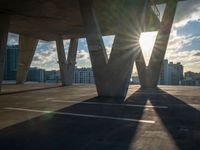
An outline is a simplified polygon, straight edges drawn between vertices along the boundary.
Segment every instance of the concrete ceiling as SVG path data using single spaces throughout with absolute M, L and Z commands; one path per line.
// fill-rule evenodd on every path
M 54 40 L 58 35 L 62 35 L 66 39 L 74 37 L 84 37 L 84 33 L 83 24 L 80 12 L 78 0 L 19 0 L 0 0 L 0 13 L 11 14 L 11 20 L 9 32 L 11 32 L 33 37 L 49 41 Z M 96 11 L 97 17 L 99 20 L 100 27 L 102 31 L 103 35 L 114 34 L 117 29 L 116 25 L 119 18 L 121 12 L 119 8 L 122 4 L 124 0 L 94 0 L 94 8 Z M 159 0 L 158 3 L 163 3 L 165 0 Z

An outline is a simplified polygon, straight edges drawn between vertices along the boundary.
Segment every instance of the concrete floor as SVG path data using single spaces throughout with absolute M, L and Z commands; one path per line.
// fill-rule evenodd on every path
M 11 83 L 4 84 L 2 88 L 1 95 L 5 95 L 18 93 L 22 93 L 32 91 L 43 89 L 47 89 L 52 88 L 59 87 L 62 85 L 59 83 L 42 83 L 28 82 L 24 83 L 26 84 L 22 84 L 16 85 L 15 83 L 11 82 Z
M 165 150 L 182 149 L 200 149 L 200 87 L 165 86 L 161 86 L 158 90 L 140 90 L 138 86 L 130 86 L 126 100 L 122 103 L 114 99 L 108 98 L 97 98 L 96 90 L 93 85 L 62 87 L 58 87 L 39 89 L 37 88 L 45 87 L 40 85 L 34 87 L 27 84 L 18 86 L 14 85 L 9 85 L 3 86 L 4 91 L 4 95 L 0 95 L 0 149 L 17 149 L 21 150 L 25 149 L 34 150 L 38 149 L 57 150 L 63 149 L 76 150 L 130 150 L 134 149 L 150 150 L 161 149 Z

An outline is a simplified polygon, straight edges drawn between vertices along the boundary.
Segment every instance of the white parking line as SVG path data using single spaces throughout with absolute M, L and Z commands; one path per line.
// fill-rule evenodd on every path
M 118 117 L 106 116 L 97 115 L 83 114 L 74 113 L 62 112 L 54 111 L 56 112 L 52 111 L 47 111 L 32 109 L 18 108 L 8 107 L 3 108 L 7 110 L 23 111 L 30 112 L 43 113 L 45 114 L 50 113 L 60 115 L 74 116 L 83 117 L 91 118 L 102 119 L 116 120 L 121 121 L 126 121 L 135 122 L 144 123 L 153 124 L 156 122 L 152 120 L 142 120 L 127 118 Z
M 133 107 L 148 108 L 156 108 L 165 109 L 169 107 L 167 106 L 158 106 L 146 105 L 142 105 L 128 104 L 121 104 L 107 103 L 92 102 L 78 101 L 71 101 L 57 100 L 51 100 L 51 102 L 62 103 L 79 103 L 84 104 L 97 105 L 101 105 L 116 106 L 120 106 Z

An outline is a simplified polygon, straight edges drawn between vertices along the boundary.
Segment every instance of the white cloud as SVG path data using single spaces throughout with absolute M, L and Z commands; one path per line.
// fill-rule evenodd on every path
M 90 56 L 89 57 L 89 52 L 85 50 L 79 50 L 77 53 L 77 57 L 76 62 L 77 62 L 76 66 L 79 67 L 91 67 Z
M 31 66 L 31 67 L 35 67 L 42 68 L 48 70 L 58 70 L 59 68 L 57 61 L 58 60 L 57 57 L 56 46 L 55 42 L 52 42 L 40 41 L 38 44 L 35 55 L 34 56 Z
M 174 20 L 174 27 L 179 28 L 177 27 L 182 27 L 189 23 L 191 21 L 199 21 L 200 17 L 199 15 L 200 13 L 200 1 L 198 0 L 186 0 L 184 1 L 179 1 L 177 6 L 176 13 Z M 164 4 L 160 4 L 162 5 L 157 5 L 158 8 L 160 12 L 160 19 L 162 18 L 164 11 L 166 5 Z
M 182 63 L 184 67 L 184 71 L 189 71 L 200 72 L 200 58 L 199 56 L 195 56 L 196 53 L 199 52 L 200 52 L 200 50 L 193 50 L 191 51 L 179 51 L 175 53 L 170 53 L 170 61 L 172 61 L 176 63 L 176 62 L 180 62 Z
M 79 50 L 77 53 L 77 59 L 84 60 L 85 59 L 89 59 L 89 52 L 88 52 L 84 50 Z
M 171 33 L 169 41 L 167 50 L 169 51 L 171 50 L 175 51 L 180 50 L 184 50 L 185 47 L 193 44 L 192 42 L 195 40 L 200 40 L 200 35 L 177 35 L 177 31 L 176 28 L 173 28 Z
M 173 61 L 174 63 L 179 62 L 181 62 L 184 66 L 184 71 L 189 71 L 200 72 L 200 57 L 197 55 L 196 54 L 200 52 L 200 50 L 197 49 L 191 50 L 186 49 L 185 47 L 191 45 L 194 39 L 195 40 L 200 40 L 200 36 L 196 36 L 186 35 L 178 36 L 176 31 L 174 28 L 170 37 L 168 47 L 166 53 L 166 59 L 169 59 L 169 61 Z
M 188 0 L 180 2 L 179 1 L 178 5 L 175 18 L 174 23 L 175 23 L 174 25 L 176 28 L 184 26 L 191 21 L 198 21 L 200 18 L 200 1 L 198 0 Z

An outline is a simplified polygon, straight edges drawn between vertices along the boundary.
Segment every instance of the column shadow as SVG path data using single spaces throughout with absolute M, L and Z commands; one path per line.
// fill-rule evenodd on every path
M 36 91 L 38 91 L 50 89 L 62 87 L 62 85 L 56 85 L 56 86 L 42 87 L 30 89 L 21 90 L 6 92 L 8 91 L 2 92 L 1 91 L 0 96 L 3 95 L 12 95 L 22 93 L 26 93 Z
M 168 132 L 172 137 L 178 148 L 182 150 L 199 150 L 200 148 L 200 111 L 197 109 L 189 105 L 189 103 L 191 103 L 188 98 L 187 103 L 182 100 L 175 97 L 175 96 L 171 95 L 164 91 L 158 88 L 153 94 L 149 94 L 148 96 L 150 101 L 154 106 L 157 105 L 164 105 L 168 106 L 168 109 L 162 109 L 154 108 Z
M 129 150 L 134 141 L 137 131 L 141 124 L 137 122 L 126 121 L 97 118 L 91 118 L 76 116 L 54 114 L 49 113 L 14 125 L 0 130 L 0 144 L 2 149 L 14 149 L 19 150 L 30 149 L 28 150 L 45 149 L 52 150 L 59 149 L 82 150 Z M 167 130 L 162 132 L 168 132 L 171 136 L 178 149 L 184 150 L 185 149 L 200 149 L 200 111 L 191 106 L 190 105 L 160 89 L 152 90 L 145 90 L 139 89 L 124 102 L 124 104 L 145 105 L 149 101 L 154 106 L 168 106 L 168 109 L 160 109 L 156 107 L 154 109 L 164 126 Z M 140 120 L 142 118 L 144 111 L 144 107 L 134 107 L 115 105 L 111 106 L 98 104 L 100 105 L 82 103 L 78 103 L 57 111 L 64 113 L 87 114 L 91 115 L 108 116 L 122 118 L 128 118 Z M 94 97 L 95 98 L 85 100 L 84 102 L 95 103 L 106 103 L 119 104 L 119 102 L 112 98 Z M 148 140 L 144 137 L 139 135 L 140 140 Z M 154 138 L 152 135 L 147 138 Z M 148 144 L 154 144 L 153 142 Z M 144 146 L 148 148 L 148 145 Z
M 31 150 L 42 149 L 53 150 L 58 149 L 81 150 L 128 150 L 131 142 L 136 132 L 137 132 L 138 122 L 116 120 L 96 118 L 91 118 L 75 116 L 64 115 L 50 114 L 46 114 L 39 117 L 28 120 L 0 130 L 0 143 L 1 149 L 9 149 L 22 150 L 27 149 Z M 124 118 L 141 119 L 143 112 L 143 108 L 135 108 L 124 106 L 91 105 L 80 103 L 59 110 L 59 112 L 68 113 L 85 114 L 117 117 Z M 83 102 L 96 102 L 101 103 L 106 101 L 101 96 L 101 98 L 96 97 L 91 99 L 86 100 Z M 136 99 L 133 94 L 133 96 L 128 97 L 127 101 L 131 101 L 134 103 L 139 103 L 145 105 L 145 101 L 142 102 L 140 99 Z M 110 102 L 118 104 L 114 99 L 107 99 L 106 100 Z

